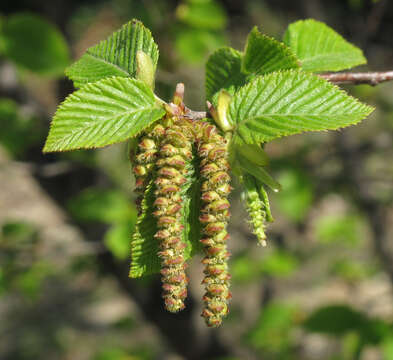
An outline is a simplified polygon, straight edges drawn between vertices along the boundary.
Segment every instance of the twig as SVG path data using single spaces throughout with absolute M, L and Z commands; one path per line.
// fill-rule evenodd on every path
M 362 84 L 368 84 L 374 86 L 387 81 L 393 80 L 393 71 L 387 71 L 385 72 L 374 72 L 352 73 L 336 73 L 324 74 L 318 75 L 321 77 L 333 83 L 338 84 L 351 84 L 355 85 Z

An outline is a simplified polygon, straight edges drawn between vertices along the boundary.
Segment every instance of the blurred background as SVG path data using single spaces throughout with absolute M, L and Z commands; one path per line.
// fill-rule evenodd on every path
M 207 329 L 200 317 L 202 291 L 200 258 L 194 258 L 189 270 L 191 280 L 187 309 L 176 316 L 165 312 L 161 302 L 159 277 L 128 280 L 129 243 L 136 216 L 132 191 L 134 183 L 124 143 L 97 150 L 43 155 L 41 151 L 55 107 L 73 90 L 72 83 L 63 76 L 64 68 L 91 46 L 132 18 L 139 18 L 150 28 L 160 49 L 157 91 L 163 99 L 169 99 L 177 81 L 186 83 L 186 105 L 196 110 L 204 109 L 204 61 L 218 46 L 229 45 L 241 50 L 252 25 L 258 25 L 264 33 L 281 38 L 289 22 L 311 17 L 325 22 L 364 50 L 370 64 L 358 70 L 391 70 L 393 66 L 393 5 L 391 1 L 351 0 L 260 0 L 113 0 L 109 1 L 87 0 L 2 0 L 0 6 L 0 360 L 53 360 L 244 359 L 393 360 L 393 83 L 371 86 L 346 86 L 349 92 L 377 108 L 372 116 L 359 125 L 339 132 L 313 133 L 276 140 L 267 146 L 272 172 L 284 187 L 280 193 L 270 195 L 275 222 L 268 227 L 268 247 L 260 248 L 250 231 L 238 191 L 234 191 L 230 243 L 233 299 L 229 316 L 220 329 Z

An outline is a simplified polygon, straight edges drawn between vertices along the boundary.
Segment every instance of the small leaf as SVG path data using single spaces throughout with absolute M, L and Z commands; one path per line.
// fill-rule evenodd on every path
M 94 82 L 104 78 L 112 76 L 135 77 L 137 68 L 136 57 L 138 50 L 141 50 L 150 57 L 153 63 L 154 72 L 155 71 L 159 55 L 158 48 L 152 37 L 151 33 L 139 20 L 133 20 L 124 25 L 121 29 L 114 33 L 107 39 L 94 46 L 89 48 L 83 56 L 66 70 L 66 74 L 70 79 L 74 81 L 75 86 L 79 87 L 88 82 Z
M 234 141 L 239 143 L 258 144 L 262 142 L 267 142 L 280 137 L 296 134 L 306 131 L 314 131 L 333 130 L 358 123 L 360 121 L 373 111 L 372 107 L 363 104 L 334 85 L 323 79 L 313 75 L 298 71 L 291 70 L 278 72 L 258 77 L 238 91 L 233 98 L 229 108 L 229 120 L 238 124 L 235 133 Z
M 284 36 L 284 43 L 289 46 L 300 60 L 304 70 L 313 72 L 330 71 L 338 71 L 351 68 L 362 64 L 366 64 L 367 61 L 361 50 L 347 41 L 340 35 L 323 23 L 312 19 L 295 22 L 289 26 Z
M 258 166 L 264 166 L 268 165 L 269 161 L 269 159 L 266 153 L 262 148 L 260 145 L 256 145 L 242 144 L 241 146 L 237 146 L 235 151 L 238 151 L 242 156 L 246 158 L 251 162 Z
M 294 69 L 299 67 L 298 61 L 292 51 L 282 43 L 259 32 L 257 27 L 254 27 L 248 36 L 243 58 L 242 67 L 243 72 L 248 73 L 252 73 L 260 75 L 280 70 Z
M 132 278 L 136 278 L 145 275 L 156 273 L 160 270 L 160 260 L 157 255 L 158 249 L 158 240 L 154 236 L 157 231 L 157 224 L 156 219 L 153 213 L 155 210 L 154 204 L 155 198 L 155 185 L 152 180 L 151 183 L 147 186 L 141 206 L 142 212 L 137 221 L 134 233 L 131 240 L 131 263 L 129 275 Z
M 258 180 L 270 187 L 273 191 L 277 192 L 281 190 L 281 185 L 270 176 L 265 169 L 261 166 L 257 166 L 246 158 L 242 156 L 238 156 L 237 159 L 240 166 L 243 170 L 245 172 L 252 175 Z
M 213 96 L 222 89 L 223 89 L 232 94 L 241 86 L 245 84 L 247 76 L 241 73 L 241 68 L 242 54 L 234 49 L 229 47 L 223 47 L 214 52 L 209 58 L 206 65 L 206 81 L 205 79 L 206 97 L 209 100 L 213 100 Z
M 8 18 L 2 25 L 1 51 L 12 61 L 19 66 L 42 75 L 61 75 L 69 62 L 69 52 L 67 44 L 64 37 L 56 27 L 41 17 L 31 14 L 17 14 Z
M 100 147 L 126 140 L 137 135 L 148 126 L 163 116 L 166 111 L 156 106 L 153 92 L 146 84 L 134 79 L 118 77 L 113 77 L 89 84 L 69 96 L 58 109 L 53 119 L 48 137 L 43 152 L 63 151 L 84 148 Z

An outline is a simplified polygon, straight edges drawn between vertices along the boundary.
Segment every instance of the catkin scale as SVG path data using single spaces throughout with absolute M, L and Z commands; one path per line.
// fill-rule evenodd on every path
M 151 128 L 139 137 L 136 149 L 131 149 L 129 154 L 131 162 L 133 165 L 132 169 L 135 176 L 135 191 L 137 195 L 137 198 L 135 202 L 139 213 L 141 213 L 141 204 L 148 183 L 153 170 L 154 169 L 161 140 L 164 134 L 164 128 L 162 124 L 158 123 L 153 125 Z
M 228 314 L 228 301 L 231 296 L 229 289 L 229 279 L 227 260 L 229 256 L 226 244 L 229 237 L 226 228 L 230 216 L 229 209 L 230 205 L 227 198 L 231 190 L 230 181 L 227 148 L 226 140 L 218 132 L 216 127 L 207 122 L 196 123 L 197 135 L 197 150 L 201 161 L 200 173 L 203 179 L 201 187 L 201 197 L 203 204 L 199 219 L 203 227 L 203 237 L 201 241 L 204 248 L 205 256 L 202 262 L 205 266 L 204 272 L 205 276 L 202 282 L 205 286 L 206 293 L 203 298 L 205 304 L 202 314 L 208 327 L 216 327 L 220 325 L 224 316 Z
M 156 189 L 155 210 L 154 214 L 157 219 L 158 232 L 154 235 L 158 239 L 160 251 L 157 253 L 161 260 L 161 276 L 164 302 L 167 310 L 171 312 L 178 312 L 184 308 L 184 300 L 187 295 L 187 284 L 188 280 L 185 271 L 186 265 L 184 255 L 185 244 L 181 238 L 184 227 L 181 222 L 182 199 L 180 195 L 182 187 L 186 184 L 187 180 L 188 165 L 192 157 L 192 139 L 188 121 L 174 116 L 168 123 L 158 153 L 157 168 Z

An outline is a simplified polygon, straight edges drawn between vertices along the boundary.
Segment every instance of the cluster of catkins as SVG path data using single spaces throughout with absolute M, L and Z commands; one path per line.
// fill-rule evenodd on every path
M 226 229 L 230 214 L 228 196 L 231 191 L 227 147 L 227 142 L 218 129 L 206 119 L 194 120 L 187 119 L 187 111 L 182 100 L 182 90 L 180 86 L 175 94 L 173 102 L 168 106 L 166 116 L 156 123 L 139 137 L 137 146 L 132 155 L 133 169 L 136 179 L 137 205 L 139 206 L 154 171 L 156 175 L 154 179 L 155 187 L 154 215 L 157 221 L 157 230 L 155 237 L 159 243 L 158 255 L 161 261 L 161 273 L 164 303 L 167 310 L 171 312 L 177 312 L 185 308 L 184 301 L 187 295 L 187 286 L 186 265 L 184 251 L 186 246 L 181 237 L 184 227 L 181 220 L 183 202 L 182 189 L 187 183 L 194 150 L 199 158 L 201 181 L 201 197 L 202 203 L 199 220 L 202 226 L 202 242 L 205 256 L 202 261 L 205 266 L 203 283 L 206 291 L 203 299 L 205 305 L 202 314 L 208 326 L 215 327 L 220 325 L 223 317 L 228 314 L 228 301 L 231 296 L 229 289 L 229 278 L 227 260 L 229 256 L 226 245 L 229 236 Z

